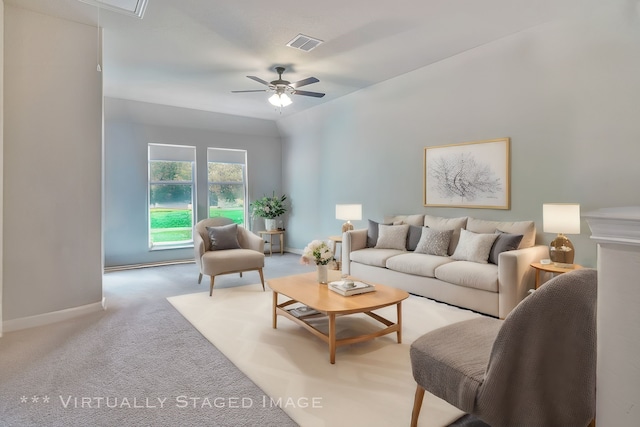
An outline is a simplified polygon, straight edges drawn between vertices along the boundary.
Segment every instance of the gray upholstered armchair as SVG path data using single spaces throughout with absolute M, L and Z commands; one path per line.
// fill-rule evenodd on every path
M 555 277 L 521 302 L 504 321 L 490 318 L 472 319 L 447 326 L 425 334 L 412 343 L 410 351 L 413 375 L 417 383 L 411 426 L 416 426 L 425 389 L 492 427 L 511 426 L 543 426 L 586 427 L 595 415 L 596 355 L 596 310 L 597 272 L 593 268 L 574 271 Z
M 195 260 L 199 269 L 199 276 L 198 283 L 201 283 L 203 275 L 210 275 L 210 297 L 213 290 L 215 276 L 224 274 L 239 273 L 242 277 L 242 272 L 258 270 L 263 288 L 265 290 L 263 271 L 265 257 L 264 252 L 264 240 L 243 227 L 235 224 L 231 219 L 220 217 L 203 219 L 195 225 L 194 242 Z

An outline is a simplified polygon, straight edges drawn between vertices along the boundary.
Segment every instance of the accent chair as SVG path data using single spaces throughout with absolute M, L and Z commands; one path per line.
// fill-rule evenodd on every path
M 258 271 L 264 292 L 265 288 L 263 273 L 263 269 L 265 261 L 264 248 L 264 240 L 250 231 L 234 223 L 231 219 L 222 217 L 203 219 L 195 225 L 194 242 L 195 259 L 199 269 L 199 276 L 198 283 L 201 283 L 203 275 L 210 275 L 210 296 L 212 296 L 215 276 L 234 273 L 239 273 L 242 278 L 242 272 L 251 271 Z
M 593 269 L 581 269 L 556 276 L 526 298 L 503 320 L 492 318 L 472 319 L 440 328 L 424 335 L 411 344 L 410 353 L 413 375 L 417 383 L 411 425 L 416 427 L 425 390 L 441 398 L 470 415 L 464 416 L 495 427 L 510 426 L 545 426 L 586 427 L 595 416 L 596 378 L 596 314 L 597 272 Z

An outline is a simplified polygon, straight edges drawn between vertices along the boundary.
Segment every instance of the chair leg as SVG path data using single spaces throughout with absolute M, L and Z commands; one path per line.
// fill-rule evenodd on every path
M 263 272 L 262 268 L 259 268 L 258 270 L 260 277 L 263 289 L 264 292 L 265 290 L 265 286 L 264 281 Z
M 242 276 L 242 272 L 238 273 L 240 274 L 240 277 L 244 277 Z
M 210 278 L 210 296 L 212 296 L 212 293 L 214 285 L 214 277 L 216 276 L 211 275 Z
M 411 420 L 411 427 L 417 427 L 418 419 L 420 412 L 423 400 L 425 389 L 418 384 L 417 386 L 414 399 L 414 403 Z
M 203 274 L 201 273 L 200 272 L 198 280 L 198 284 L 202 284 L 201 283 L 203 277 Z

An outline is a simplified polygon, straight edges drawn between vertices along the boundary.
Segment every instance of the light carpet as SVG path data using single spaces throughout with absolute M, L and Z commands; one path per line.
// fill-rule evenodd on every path
M 479 314 L 412 295 L 403 302 L 403 343 L 397 344 L 395 332 L 368 342 L 338 347 L 335 365 L 330 364 L 328 345 L 301 327 L 279 315 L 277 329 L 272 329 L 272 291 L 262 292 L 259 284 L 225 289 L 214 289 L 213 298 L 207 292 L 169 297 L 168 301 L 200 332 L 271 398 L 251 404 L 260 405 L 278 405 L 298 424 L 305 427 L 326 426 L 376 426 L 409 425 L 415 390 L 409 355 L 410 344 L 424 333 L 449 324 L 480 316 Z M 426 392 L 419 425 L 425 427 L 446 427 L 464 414 L 460 410 Z M 350 315 L 337 318 L 336 326 L 338 338 L 378 327 L 379 323 L 364 315 Z M 375 312 L 393 321 L 396 319 L 396 307 L 392 306 Z M 321 330 L 327 322 L 326 318 L 313 320 Z M 279 303 L 287 298 L 280 296 Z

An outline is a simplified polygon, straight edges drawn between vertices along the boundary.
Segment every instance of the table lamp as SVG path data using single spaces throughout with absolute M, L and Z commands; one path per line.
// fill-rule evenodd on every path
M 551 261 L 558 267 L 569 268 L 573 266 L 575 254 L 574 246 L 564 234 L 580 234 L 580 204 L 570 204 L 552 203 L 550 204 L 543 204 L 543 231 L 549 233 L 558 233 L 556 237 L 549 245 L 550 257 Z
M 354 228 L 350 221 L 353 220 L 361 220 L 362 216 L 362 204 L 336 204 L 336 219 L 343 220 L 347 221 L 342 225 L 342 233 L 354 229 Z

